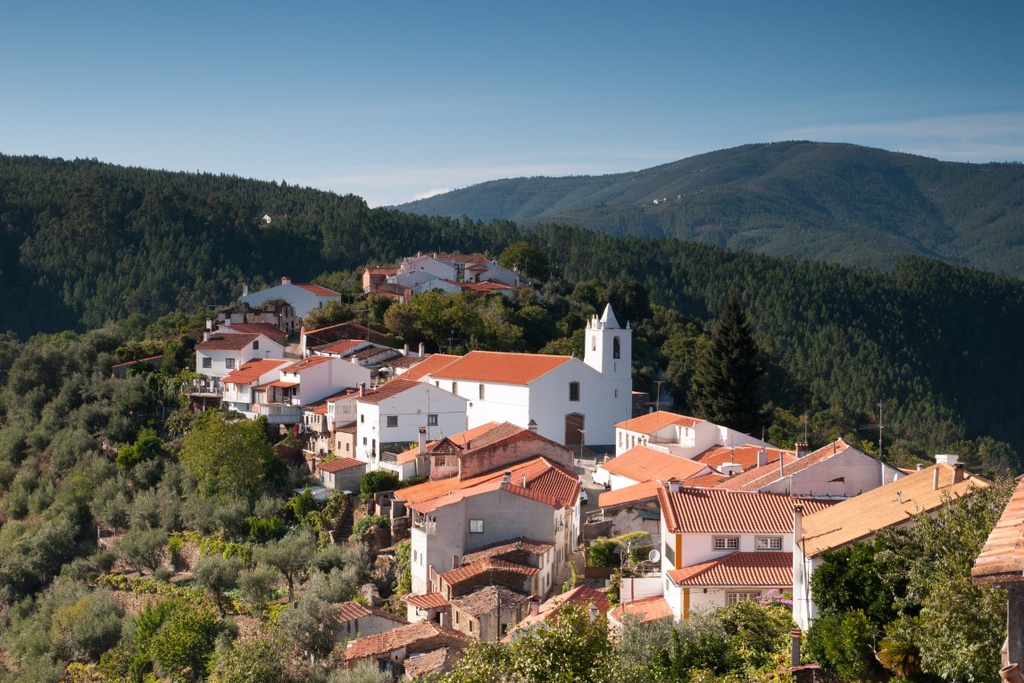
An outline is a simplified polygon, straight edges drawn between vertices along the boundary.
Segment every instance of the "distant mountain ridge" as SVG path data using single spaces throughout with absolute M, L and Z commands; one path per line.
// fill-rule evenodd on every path
M 1024 277 L 1024 165 L 1016 163 L 973 164 L 943 161 L 848 144 L 804 142 L 753 144 L 709 153 L 636 172 L 600 176 L 542 177 L 496 180 L 394 207 L 403 211 L 434 216 L 466 217 L 479 221 L 511 220 L 524 225 L 568 224 L 620 236 L 671 237 L 771 255 L 826 261 L 887 271 L 906 256 L 924 256 L 1018 278 Z

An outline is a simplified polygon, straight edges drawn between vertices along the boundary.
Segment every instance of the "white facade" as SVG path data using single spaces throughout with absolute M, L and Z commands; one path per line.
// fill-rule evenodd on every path
M 282 359 L 273 362 L 265 360 L 257 374 L 249 372 L 243 381 L 231 381 L 232 377 L 230 374 L 222 383 L 222 407 L 229 410 L 235 410 L 249 417 L 253 417 L 252 409 L 253 395 L 252 388 L 278 379 L 280 375 L 280 369 L 290 362 L 286 360 Z
M 812 465 L 781 478 L 759 489 L 763 492 L 788 494 L 803 497 L 828 498 L 850 498 L 905 477 L 905 473 L 851 446 L 846 446 L 843 450 Z
M 241 302 L 253 307 L 259 307 L 268 301 L 278 299 L 286 301 L 293 307 L 298 318 L 305 318 L 312 310 L 321 308 L 331 301 L 341 302 L 340 294 L 316 285 L 301 285 L 293 284 L 289 278 L 281 278 L 281 284 L 261 291 L 245 294 L 240 298 Z
M 643 432 L 617 427 L 615 443 L 617 456 L 638 445 L 643 445 L 681 457 L 691 458 L 715 446 L 722 445 L 728 446 L 755 445 L 769 447 L 768 443 L 730 428 L 702 420 L 681 416 L 683 423 L 671 424 L 650 432 Z
M 453 435 L 466 430 L 466 400 L 442 389 L 425 384 L 409 382 L 398 379 L 391 382 L 403 382 L 409 385 L 401 391 L 379 398 L 372 393 L 364 397 L 357 397 L 355 404 L 357 431 L 356 457 L 369 463 L 372 470 L 379 466 L 380 445 L 399 443 L 411 444 L 419 442 L 419 427 L 426 427 L 428 440 L 433 440 L 443 435 Z M 389 384 L 384 384 L 381 390 L 386 390 Z
M 357 387 L 361 384 L 369 383 L 371 375 L 370 370 L 338 358 L 326 356 L 319 356 L 313 359 L 297 362 L 282 369 L 280 379 L 284 382 L 298 382 L 299 386 L 293 400 L 299 405 L 305 405 L 317 402 L 344 389 Z
M 432 275 L 434 278 L 454 280 L 458 279 L 459 270 L 454 264 L 445 262 L 426 255 L 404 259 L 397 272 L 395 281 L 406 286 L 402 278 L 416 273 Z
M 215 335 L 209 340 L 196 344 L 196 372 L 219 381 L 248 361 L 256 359 L 280 359 L 284 357 L 284 347 L 262 334 L 254 335 L 231 334 L 230 337 L 244 338 L 244 342 L 240 341 L 236 343 L 234 339 L 224 345 L 230 344 L 233 348 L 211 348 L 221 344 L 219 340 L 229 335 Z

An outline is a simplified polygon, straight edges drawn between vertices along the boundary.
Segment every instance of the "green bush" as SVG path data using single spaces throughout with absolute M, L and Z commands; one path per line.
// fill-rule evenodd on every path
M 378 492 L 387 491 L 392 491 L 399 488 L 400 482 L 397 475 L 394 473 L 382 470 L 377 470 L 365 474 L 362 478 L 360 484 L 360 493 L 361 499 L 365 502 L 372 500 L 374 494 Z
M 353 535 L 360 537 L 372 528 L 378 528 L 384 530 L 390 528 L 390 518 L 380 515 L 370 515 L 361 518 L 354 524 Z

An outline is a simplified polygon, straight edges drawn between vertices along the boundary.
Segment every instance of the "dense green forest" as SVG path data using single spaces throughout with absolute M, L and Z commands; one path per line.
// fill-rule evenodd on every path
M 925 256 L 1017 277 L 1024 276 L 1021 240 L 1024 235 L 1024 166 L 1017 164 L 972 164 L 948 162 L 845 144 L 788 142 L 744 146 L 710 153 L 636 172 L 601 176 L 541 177 L 495 180 L 400 206 L 406 211 L 435 216 L 469 217 L 474 220 L 512 220 L 524 225 L 555 223 L 579 226 L 616 235 L 670 237 L 767 254 L 828 261 L 845 265 L 888 270 L 906 256 Z
M 774 258 L 667 238 L 618 237 L 554 224 L 525 229 L 511 223 L 429 218 L 392 210 L 369 209 L 360 198 L 225 176 L 159 172 L 86 161 L 0 156 L 0 231 L 2 262 L 0 325 L 23 340 L 34 333 L 101 327 L 105 322 L 130 318 L 141 324 L 175 312 L 200 313 L 238 297 L 242 281 L 254 288 L 285 275 L 341 288 L 352 285 L 363 263 L 386 263 L 416 251 L 481 251 L 497 256 L 514 242 L 526 240 L 545 254 L 553 272 L 541 293 L 549 323 L 564 321 L 561 329 L 542 320 L 519 322 L 528 333 L 521 350 L 536 350 L 582 325 L 601 293 L 590 281 L 622 290 L 617 306 L 639 331 L 637 388 L 653 390 L 656 379 L 674 380 L 682 409 L 692 340 L 705 333 L 729 298 L 741 299 L 767 369 L 765 426 L 782 428 L 786 439 L 796 438 L 805 412 L 823 440 L 864 430 L 877 433 L 878 405 L 881 401 L 885 441 L 898 447 L 903 441 L 917 454 L 951 448 L 1017 466 L 1017 455 L 1024 445 L 1024 420 L 1015 391 L 1024 366 L 1016 344 L 1024 318 L 1024 286 L 1018 281 L 922 258 L 903 259 L 887 274 L 840 267 L 833 264 Z M 265 213 L 288 215 L 268 225 L 260 219 Z M 633 311 L 630 297 L 643 301 Z

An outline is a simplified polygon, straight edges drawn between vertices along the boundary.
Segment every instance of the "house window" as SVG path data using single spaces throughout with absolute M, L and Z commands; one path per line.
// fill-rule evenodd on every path
M 727 605 L 733 605 L 742 601 L 758 601 L 761 596 L 760 592 L 727 592 Z
M 782 551 L 782 537 L 756 537 L 756 549 L 762 551 Z
M 453 381 L 452 384 L 452 393 L 457 395 L 458 393 L 458 382 Z
M 569 382 L 569 401 L 575 402 L 580 400 L 580 386 L 579 382 Z
M 473 633 L 474 631 L 474 623 L 472 619 L 471 618 L 468 622 L 468 629 L 469 633 Z
M 621 355 L 620 338 L 617 336 L 613 338 L 612 355 L 612 359 L 619 359 Z
M 225 361 L 225 365 L 226 369 L 234 369 L 235 367 L 235 359 L 233 358 L 226 358 Z
M 480 400 L 484 400 L 485 398 L 485 385 L 483 384 L 479 384 L 478 389 L 478 399 Z
M 427 414 L 427 426 L 438 426 L 438 414 Z
M 386 418 L 386 427 L 390 428 L 398 426 L 398 415 L 387 415 Z
M 470 519 L 470 533 L 484 533 L 484 520 L 480 519 Z
M 362 445 L 366 446 L 367 444 L 367 437 L 363 437 L 362 440 Z
M 669 565 L 674 566 L 675 564 L 675 557 L 674 548 L 671 542 L 666 541 L 664 545 L 664 550 L 663 554 L 666 560 Z
M 360 423 L 364 423 L 365 421 L 365 415 L 361 414 L 360 417 Z
M 618 397 L 618 389 L 616 388 L 615 387 L 613 397 L 617 399 Z
M 596 335 L 592 335 L 591 340 L 591 347 L 592 351 L 596 351 L 596 345 L 597 337 Z
M 254 340 L 252 343 L 252 349 L 255 350 L 259 350 L 259 340 Z
M 718 537 L 714 537 L 713 542 L 713 546 L 714 550 L 737 550 L 739 547 L 739 537 L 735 536 L 720 536 Z
M 204 357 L 203 359 L 202 357 L 202 367 L 205 368 L 212 368 L 212 358 L 208 357 Z

